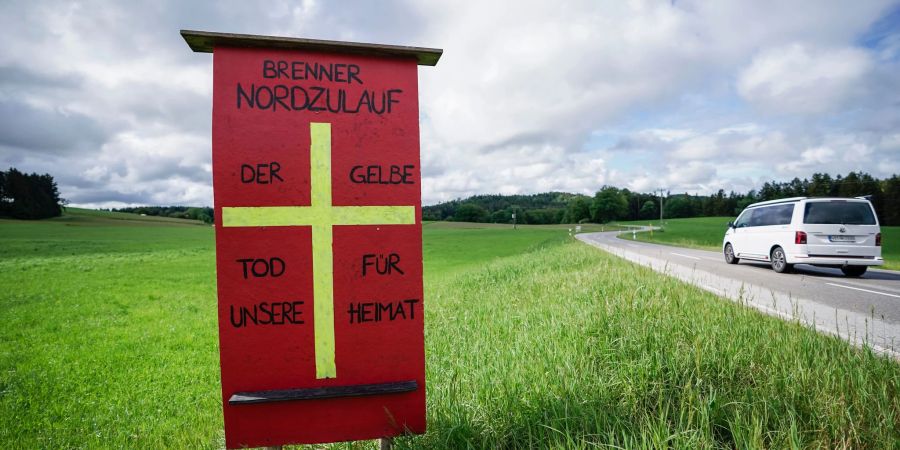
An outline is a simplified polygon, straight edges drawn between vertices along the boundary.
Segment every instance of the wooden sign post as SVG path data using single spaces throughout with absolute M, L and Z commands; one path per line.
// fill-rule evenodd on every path
M 424 314 L 423 299 L 417 65 L 435 65 L 442 51 L 431 49 L 190 31 L 180 32 L 194 52 L 214 52 L 212 160 L 215 212 L 220 351 L 226 446 L 232 448 L 384 438 L 425 431 Z

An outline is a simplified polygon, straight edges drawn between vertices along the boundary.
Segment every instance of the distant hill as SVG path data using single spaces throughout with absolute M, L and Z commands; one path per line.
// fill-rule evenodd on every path
M 566 211 L 569 204 L 576 198 L 582 199 L 589 203 L 591 198 L 583 195 L 559 192 L 544 193 L 528 195 L 479 195 L 423 207 L 423 219 L 435 221 L 442 220 L 469 222 L 512 223 L 512 214 L 517 213 L 517 223 L 528 224 L 558 224 L 567 222 Z
M 141 206 L 137 207 L 129 207 L 114 209 L 110 211 L 118 212 L 131 213 L 149 216 L 154 216 L 195 220 L 210 224 L 214 222 L 214 210 L 210 207 L 172 206 Z
M 663 198 L 654 193 L 640 193 L 605 185 L 593 196 L 556 192 L 527 195 L 479 195 L 423 207 L 423 220 L 436 220 L 493 223 L 512 223 L 512 213 L 517 214 L 517 224 L 548 224 L 621 221 L 658 219 L 660 215 L 660 203 L 664 204 L 663 213 L 666 218 L 680 218 L 726 216 L 734 217 L 750 203 L 798 196 L 852 198 L 863 195 L 870 199 L 882 225 L 900 225 L 900 176 L 896 175 L 883 179 L 878 179 L 865 172 L 850 172 L 844 176 L 840 175 L 833 177 L 826 173 L 816 173 L 807 179 L 795 178 L 788 182 L 766 181 L 760 189 L 743 193 L 719 191 L 710 195 L 695 195 L 668 192 Z
M 102 223 L 108 225 L 137 226 L 151 226 L 155 225 L 170 226 L 196 226 L 207 225 L 203 222 L 198 220 L 156 216 L 144 215 L 133 213 L 109 211 L 70 207 L 66 207 L 62 216 L 51 220 L 69 223 L 73 225 L 94 224 Z

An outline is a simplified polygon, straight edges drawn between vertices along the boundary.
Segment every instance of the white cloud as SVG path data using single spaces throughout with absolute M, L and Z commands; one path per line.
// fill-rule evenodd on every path
M 787 132 L 772 130 L 757 124 L 738 124 L 710 130 L 705 133 L 668 141 L 656 140 L 640 140 L 641 155 L 659 155 L 643 157 L 644 165 L 626 176 L 613 180 L 619 185 L 640 191 L 666 188 L 674 192 L 709 193 L 720 189 L 745 191 L 758 188 L 764 181 L 807 178 L 816 172 L 827 172 L 833 174 L 845 174 L 850 171 L 866 171 L 878 177 L 888 177 L 900 168 L 900 135 L 894 134 L 881 136 L 872 134 L 821 132 L 817 129 Z M 648 130 L 635 132 L 635 136 L 647 136 Z
M 712 158 L 718 155 L 722 149 L 714 136 L 704 135 L 688 139 L 681 142 L 676 148 L 672 154 L 673 158 L 681 160 L 702 160 Z
M 640 175 L 635 177 L 631 177 L 627 184 L 625 185 L 628 189 L 639 192 L 648 192 L 660 189 L 662 184 L 654 177 L 646 175 Z
M 526 1 L 468 2 L 295 2 L 283 0 L 261 6 L 253 2 L 58 3 L 33 0 L 0 3 L 0 25 L 7 37 L 0 55 L 0 165 L 50 172 L 59 179 L 63 195 L 83 204 L 140 203 L 212 204 L 209 168 L 211 57 L 190 53 L 176 30 L 186 28 L 442 47 L 446 51 L 437 67 L 420 67 L 423 198 L 425 204 L 480 193 L 527 193 L 551 190 L 591 193 L 606 183 L 642 190 L 666 187 L 675 190 L 749 189 L 766 177 L 808 176 L 808 171 L 866 170 L 880 176 L 900 169 L 900 119 L 895 34 L 889 34 L 872 48 L 859 48 L 860 36 L 887 11 L 890 1 L 822 2 L 818 0 L 741 2 L 576 0 L 560 4 Z M 835 153 L 828 163 L 815 156 L 815 149 L 829 149 Z M 53 121 L 52 136 L 40 125 Z
M 654 188 L 666 174 L 668 160 L 688 165 L 689 176 L 669 177 L 667 183 L 686 189 L 700 189 L 718 182 L 727 189 L 733 178 L 717 179 L 706 161 L 718 161 L 735 168 L 734 159 L 750 161 L 756 173 L 774 173 L 771 159 L 805 147 L 804 137 L 788 137 L 798 131 L 762 125 L 754 115 L 719 125 L 715 112 L 697 122 L 668 122 L 627 134 L 629 153 L 641 148 L 646 161 L 630 168 L 611 167 L 607 161 L 599 177 L 580 176 L 576 161 L 560 155 L 544 175 L 524 174 L 513 182 L 501 176 L 481 180 L 477 169 L 467 169 L 461 161 L 484 160 L 482 155 L 494 153 L 491 164 L 535 166 L 536 154 L 517 155 L 512 159 L 496 149 L 509 145 L 529 146 L 536 142 L 555 143 L 562 152 L 580 152 L 597 128 L 606 129 L 637 111 L 667 106 L 681 97 L 711 95 L 705 91 L 711 77 L 733 78 L 757 57 L 771 55 L 758 49 L 781 49 L 793 42 L 809 42 L 814 48 L 837 49 L 836 58 L 855 57 L 866 52 L 849 46 L 850 41 L 884 11 L 885 2 L 822 7 L 818 2 L 765 2 L 752 4 L 679 2 L 675 5 L 639 2 L 569 2 L 564 10 L 546 5 L 491 3 L 487 5 L 420 6 L 423 16 L 439 18 L 432 25 L 429 41 L 448 43 L 439 67 L 422 69 L 422 101 L 429 120 L 423 124 L 423 161 L 441 166 L 436 172 L 452 171 L 481 181 L 477 184 L 487 192 L 499 191 L 499 187 L 518 182 L 520 192 L 536 192 L 550 184 L 541 179 L 559 171 L 566 181 L 551 184 L 575 186 L 574 191 L 591 191 L 610 181 L 635 189 Z M 838 106 L 855 94 L 848 80 L 857 72 L 847 69 L 828 87 Z M 818 50 L 812 54 L 821 69 L 831 69 L 833 54 Z M 802 100 L 802 108 L 828 114 L 823 108 L 835 104 Z M 851 62 L 862 78 L 870 67 L 866 59 Z M 804 79 L 798 79 L 787 93 L 799 98 Z M 426 191 L 426 203 L 448 198 Z M 766 27 L 735 27 L 745 23 L 766 23 Z M 452 150 L 453 158 L 427 156 Z M 761 80 L 769 90 L 778 87 L 770 80 Z M 458 190 L 448 197 L 466 195 Z M 622 178 L 610 179 L 615 171 Z
M 858 96 L 864 89 L 864 79 L 873 67 L 872 59 L 867 51 L 851 47 L 829 48 L 812 48 L 807 45 L 796 43 L 789 45 L 765 50 L 754 57 L 752 63 L 741 72 L 738 81 L 738 91 L 743 98 L 766 111 L 783 114 L 800 113 L 818 113 L 833 112 L 848 100 Z
M 699 161 L 691 161 L 685 164 L 670 164 L 668 167 L 669 173 L 666 177 L 666 185 L 679 187 L 686 191 L 706 190 L 708 184 L 714 179 L 717 174 L 717 169 L 715 164 Z
M 574 2 L 564 9 L 545 3 L 530 4 L 492 2 L 446 4 L 451 9 L 429 8 L 428 16 L 436 18 L 430 41 L 445 43 L 445 53 L 438 68 L 422 70 L 422 100 L 434 138 L 459 146 L 497 145 L 527 136 L 564 140 L 576 135 L 581 138 L 599 123 L 621 114 L 623 110 L 673 91 L 683 80 L 699 73 L 700 68 L 686 62 L 699 61 L 698 42 L 689 33 L 686 12 L 666 5 L 612 2 L 599 6 L 591 2 Z M 678 65 L 679 69 L 661 73 L 655 69 L 667 63 Z
M 855 135 L 845 134 L 826 134 L 816 144 L 800 151 L 787 154 L 790 158 L 781 159 L 776 165 L 778 173 L 787 175 L 818 172 L 845 173 L 851 171 L 871 171 L 877 168 L 876 175 L 887 176 L 890 172 L 885 171 L 881 163 L 893 161 L 889 158 L 882 159 L 881 155 L 876 154 L 879 143 Z M 876 167 L 870 167 L 874 162 Z
M 799 160 L 788 160 L 777 165 L 780 172 L 794 172 L 800 170 L 807 169 L 828 164 L 834 160 L 835 152 L 833 149 L 826 147 L 817 147 L 804 150 L 800 154 Z
M 696 135 L 695 130 L 685 129 L 676 129 L 652 129 L 644 130 L 643 132 L 660 140 L 666 142 L 678 141 Z

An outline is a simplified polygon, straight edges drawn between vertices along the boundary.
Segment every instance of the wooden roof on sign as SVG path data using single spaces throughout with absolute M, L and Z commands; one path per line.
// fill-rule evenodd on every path
M 419 65 L 435 66 L 442 54 L 442 49 L 336 41 L 286 37 L 225 33 L 189 30 L 181 30 L 181 34 L 192 50 L 198 52 L 212 53 L 216 46 L 270 48 L 368 55 L 387 57 L 415 58 Z

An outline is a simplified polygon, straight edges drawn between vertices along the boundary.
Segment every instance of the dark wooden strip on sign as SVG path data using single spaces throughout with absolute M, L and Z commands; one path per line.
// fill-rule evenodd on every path
M 181 35 L 194 52 L 213 53 L 215 46 L 274 48 L 369 55 L 400 58 L 408 57 L 416 59 L 419 65 L 435 66 L 442 55 L 442 49 L 352 42 L 321 40 L 289 37 L 266 36 L 200 31 L 193 30 L 181 30 Z
M 282 401 L 318 399 L 341 397 L 352 397 L 410 392 L 416 390 L 418 386 L 415 380 L 406 381 L 359 385 L 325 387 L 317 388 L 304 388 L 280 390 L 273 390 L 250 392 L 238 392 L 233 394 L 227 402 L 231 405 L 262 403 Z

